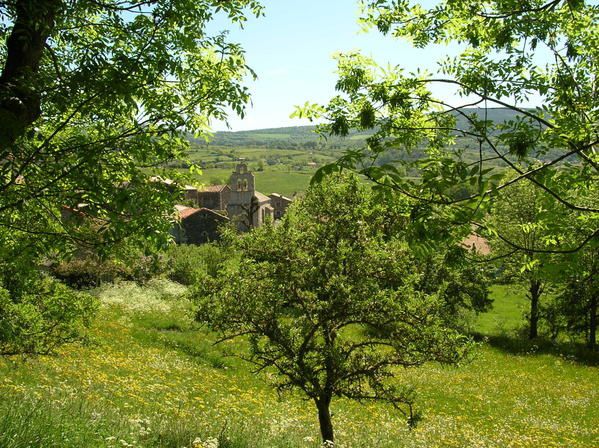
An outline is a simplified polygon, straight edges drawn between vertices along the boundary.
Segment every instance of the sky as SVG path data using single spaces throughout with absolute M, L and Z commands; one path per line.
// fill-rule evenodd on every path
M 333 58 L 334 53 L 361 50 L 363 54 L 373 57 L 379 65 L 400 65 L 410 72 L 419 68 L 434 71 L 438 62 L 445 54 L 457 51 L 455 47 L 431 47 L 423 50 L 412 48 L 409 42 L 384 36 L 375 30 L 365 34 L 358 23 L 358 0 L 263 0 L 266 15 L 257 19 L 251 17 L 242 29 L 233 26 L 221 17 L 210 26 L 211 31 L 230 30 L 230 40 L 241 43 L 245 50 L 247 63 L 258 74 L 258 80 L 245 82 L 251 90 L 252 101 L 243 120 L 231 114 L 229 122 L 230 129 L 222 122 L 213 123 L 214 130 L 243 130 L 306 125 L 306 121 L 288 118 L 296 105 L 303 104 L 307 101 L 325 104 L 335 95 L 336 64 Z

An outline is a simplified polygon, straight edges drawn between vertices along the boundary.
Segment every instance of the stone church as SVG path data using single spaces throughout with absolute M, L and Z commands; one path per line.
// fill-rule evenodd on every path
M 259 192 L 255 188 L 255 175 L 249 171 L 246 164 L 242 163 L 237 165 L 235 172 L 232 173 L 229 185 L 231 190 L 230 197 L 227 207 L 227 212 L 228 216 L 238 229 L 242 231 L 247 231 L 252 228 L 259 227 L 269 219 L 274 221 L 274 210 L 271 204 L 271 199 L 267 196 Z
M 293 200 L 277 193 L 267 196 L 256 190 L 255 177 L 245 163 L 239 163 L 230 177 L 229 185 L 211 185 L 199 189 L 189 186 L 184 187 L 184 199 L 193 206 L 177 206 L 178 221 L 171 232 L 177 243 L 186 243 L 199 244 L 218 239 L 218 229 L 221 225 L 231 222 L 239 231 L 248 231 L 253 228 L 259 227 L 269 220 L 280 219 Z
M 239 163 L 230 177 L 229 185 L 211 185 L 199 188 L 189 185 L 183 186 L 170 179 L 153 176 L 148 181 L 161 183 L 172 193 L 181 192 L 181 204 L 175 205 L 171 233 L 176 243 L 183 244 L 201 244 L 218 240 L 220 229 L 231 222 L 239 231 L 247 231 L 260 226 L 269 220 L 280 219 L 293 200 L 277 193 L 267 196 L 255 189 L 255 177 L 245 163 Z M 61 211 L 61 220 L 77 226 L 95 219 L 89 212 L 88 204 L 80 203 L 75 206 L 62 206 Z M 128 188 L 128 183 L 124 182 L 121 188 Z

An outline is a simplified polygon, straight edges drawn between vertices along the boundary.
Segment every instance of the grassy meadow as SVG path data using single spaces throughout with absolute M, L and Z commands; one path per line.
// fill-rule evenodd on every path
M 306 190 L 316 169 L 312 168 L 304 171 L 289 171 L 281 169 L 271 169 L 265 168 L 265 171 L 253 171 L 256 183 L 256 189 L 264 194 L 279 193 L 291 197 Z M 202 175 L 194 175 L 194 180 L 199 184 L 207 185 L 216 184 L 228 184 L 229 178 L 234 169 L 220 168 L 207 168 L 202 170 Z
M 236 148 L 216 147 L 194 147 L 189 156 L 189 160 L 201 167 L 201 174 L 190 173 L 188 169 L 180 166 L 181 162 L 176 163 L 167 169 L 187 176 L 194 185 L 227 184 L 236 165 L 242 161 L 246 163 L 255 176 L 257 190 L 265 194 L 278 193 L 291 197 L 306 191 L 314 174 L 321 166 L 338 160 L 342 153 L 340 150 L 322 149 L 302 149 L 258 148 L 241 146 Z
M 0 359 L 0 447 L 203 447 L 319 447 L 319 431 L 313 404 L 294 394 L 279 396 L 266 385 L 271 371 L 253 375 L 250 365 L 230 355 L 238 342 L 214 346 L 215 337 L 193 321 L 193 307 L 186 297 L 185 287 L 160 278 L 143 287 L 125 282 L 93 290 L 103 303 L 86 344 L 62 347 L 56 355 L 25 358 L 16 357 Z M 431 365 L 397 372 L 397 381 L 416 386 L 418 393 L 418 408 L 424 415 L 417 429 L 409 431 L 402 416 L 389 407 L 372 403 L 360 404 L 338 399 L 331 404 L 339 447 L 594 447 L 599 445 L 599 372 L 596 363 L 570 355 L 557 355 L 549 348 L 504 342 L 515 339 L 515 332 L 522 325 L 521 308 L 525 306 L 524 296 L 517 287 L 497 286 L 492 289 L 496 302 L 492 312 L 478 317 L 473 328 L 482 341 L 471 361 L 455 369 Z

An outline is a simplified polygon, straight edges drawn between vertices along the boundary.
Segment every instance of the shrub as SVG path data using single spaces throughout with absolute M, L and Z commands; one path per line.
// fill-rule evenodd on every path
M 28 353 L 33 354 L 46 354 L 51 352 L 57 347 L 63 344 L 83 339 L 85 330 L 90 324 L 98 305 L 97 300 L 85 293 L 77 292 L 43 274 L 33 274 L 36 280 L 28 282 L 29 288 L 25 291 L 11 291 L 0 284 L 0 354 L 4 355 Z
M 88 257 L 59 262 L 51 269 L 54 276 L 72 287 L 78 288 L 93 287 L 98 286 L 104 282 L 112 282 L 124 274 L 117 264 L 109 262 L 104 262 Z
M 144 283 L 164 271 L 164 257 L 158 254 L 150 255 L 145 255 L 140 251 L 132 251 L 127 254 L 121 254 L 117 257 L 102 259 L 93 254 L 80 255 L 74 259 L 61 261 L 52 267 L 52 272 L 54 276 L 70 286 L 76 288 L 96 287 L 106 282 L 113 282 L 119 279 Z
M 197 283 L 206 275 L 215 277 L 223 263 L 227 260 L 228 255 L 224 253 L 222 248 L 215 244 L 205 244 L 200 246 L 192 245 L 179 245 L 171 247 L 167 253 L 167 271 L 170 279 L 184 285 L 191 285 Z

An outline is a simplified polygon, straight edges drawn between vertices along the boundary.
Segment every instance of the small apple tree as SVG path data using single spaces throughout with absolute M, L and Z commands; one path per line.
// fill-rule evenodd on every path
M 262 369 L 269 369 L 277 373 L 275 381 L 278 391 L 294 389 L 302 391 L 317 407 L 322 441 L 335 441 L 330 407 L 333 397 L 344 397 L 360 401 L 375 400 L 389 403 L 406 415 L 409 425 L 415 424 L 419 416 L 413 409 L 414 397 L 412 389 L 400 384 L 401 367 L 414 367 L 430 361 L 454 365 L 465 357 L 471 345 L 467 338 L 445 324 L 443 293 L 439 292 L 422 292 L 417 286 L 422 276 L 406 243 L 385 230 L 390 214 L 398 213 L 398 208 L 390 209 L 376 201 L 357 177 L 334 176 L 310 187 L 304 199 L 294 204 L 279 225 L 267 225 L 242 235 L 229 235 L 229 241 L 239 252 L 240 262 L 223 270 L 218 278 L 208 279 L 198 287 L 199 319 L 221 334 L 223 340 L 244 336 L 249 342 L 249 353 L 243 357 Z

